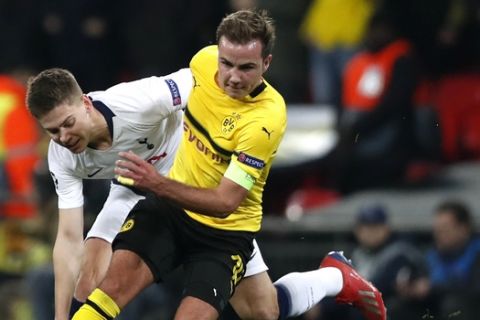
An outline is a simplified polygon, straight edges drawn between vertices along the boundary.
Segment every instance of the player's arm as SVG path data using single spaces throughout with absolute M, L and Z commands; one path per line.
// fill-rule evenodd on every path
M 75 299 L 83 303 L 90 294 L 100 283 L 103 279 L 107 271 L 110 261 L 112 253 L 111 244 L 128 214 L 134 206 L 142 197 L 126 187 L 112 183 L 109 194 L 101 210 L 98 214 L 93 224 L 86 237 L 81 268 L 75 290 Z
M 180 110 L 185 109 L 193 84 L 193 78 L 190 69 L 183 69 L 165 76 L 158 77 L 154 76 L 130 82 L 122 83 L 110 88 L 106 91 L 109 95 L 102 98 L 121 107 L 116 110 L 116 114 L 120 115 L 132 122 L 140 123 L 144 125 L 149 124 L 155 124 Z
M 175 202 L 184 208 L 206 215 L 222 218 L 226 217 L 236 210 L 247 195 L 249 190 L 226 177 L 222 178 L 219 185 L 215 188 L 200 188 L 192 187 L 168 178 L 158 175 L 160 178 L 152 191 L 159 196 L 165 197 Z
M 69 312 L 75 286 L 81 263 L 83 248 L 83 207 L 67 209 L 59 209 L 59 216 L 58 229 L 53 252 L 53 261 L 55 281 L 55 320 L 61 320 L 68 319 Z
M 153 192 L 159 196 L 167 198 L 175 202 L 184 208 L 206 215 L 223 218 L 235 211 L 248 194 L 251 184 L 245 183 L 231 175 L 224 176 L 217 187 L 213 188 L 201 188 L 193 187 L 160 175 L 153 166 L 131 152 L 123 152 L 119 155 L 125 159 L 117 161 L 116 174 L 120 175 L 119 182 L 128 184 L 133 182 L 135 187 Z M 237 175 L 242 173 L 237 171 Z

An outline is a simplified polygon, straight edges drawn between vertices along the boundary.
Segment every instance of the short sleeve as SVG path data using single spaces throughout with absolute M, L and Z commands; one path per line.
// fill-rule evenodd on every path
M 70 152 L 65 150 L 61 150 L 61 147 L 54 143 L 56 142 L 50 141 L 48 153 L 48 165 L 51 176 L 55 185 L 56 192 L 58 196 L 58 207 L 61 209 L 66 209 L 82 207 L 84 203 L 82 178 L 77 177 L 76 178 L 72 169 L 74 164 L 72 158 L 64 155 L 62 151 Z
M 95 99 L 98 99 L 110 106 L 115 106 L 114 113 L 133 122 L 145 124 L 153 124 L 160 121 L 179 110 L 185 109 L 193 84 L 193 78 L 190 69 L 182 69 L 166 76 L 159 77 L 154 76 L 130 82 L 121 83 L 110 88 L 103 92 L 94 92 L 89 94 Z

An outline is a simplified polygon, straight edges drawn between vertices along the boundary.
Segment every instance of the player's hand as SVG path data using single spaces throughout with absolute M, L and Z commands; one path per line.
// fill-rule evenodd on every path
M 129 152 L 120 152 L 119 155 L 122 159 L 116 161 L 116 166 L 114 171 L 117 176 L 118 182 L 127 186 L 132 186 L 141 189 L 155 192 L 158 186 L 160 185 L 163 178 L 157 171 L 154 166 L 141 158 L 130 150 Z

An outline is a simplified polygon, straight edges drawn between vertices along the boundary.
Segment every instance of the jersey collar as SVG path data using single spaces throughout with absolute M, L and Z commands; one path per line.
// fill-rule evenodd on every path
M 249 95 L 252 99 L 253 98 L 257 97 L 260 93 L 264 91 L 267 86 L 263 80 L 252 92 L 251 91 Z
M 92 101 L 93 106 L 102 114 L 105 119 L 106 120 L 111 139 L 113 140 L 113 118 L 115 115 L 111 109 L 102 102 L 98 100 L 93 100 L 89 97 Z

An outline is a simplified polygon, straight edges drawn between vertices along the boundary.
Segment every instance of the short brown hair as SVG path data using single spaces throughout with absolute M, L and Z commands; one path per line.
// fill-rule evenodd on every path
M 223 35 L 230 41 L 241 44 L 245 44 L 253 40 L 258 39 L 263 43 L 262 53 L 263 59 L 272 53 L 275 40 L 275 28 L 273 19 L 269 17 L 267 11 L 263 10 L 241 10 L 225 16 L 216 30 L 216 37 L 217 43 Z
M 26 100 L 26 103 L 29 110 L 34 117 L 38 118 L 46 114 L 52 110 L 57 106 L 63 103 L 73 104 L 75 100 L 81 98 L 83 93 L 78 83 L 72 73 L 67 70 L 59 68 L 51 68 L 41 72 L 36 76 L 29 79 L 28 84 Z
M 461 201 L 457 200 L 449 200 L 442 203 L 437 207 L 435 211 L 436 215 L 444 213 L 448 213 L 454 218 L 457 223 L 470 227 L 471 227 L 473 223 L 471 214 L 469 209 L 466 204 Z

